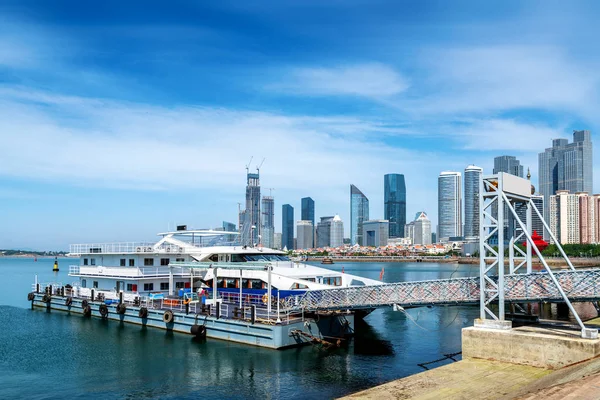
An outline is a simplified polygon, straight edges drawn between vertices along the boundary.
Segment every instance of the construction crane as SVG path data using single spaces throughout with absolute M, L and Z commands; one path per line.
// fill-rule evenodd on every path
M 266 158 L 263 158 L 263 159 L 259 165 L 258 165 L 256 169 L 258 174 L 259 172 L 259 171 Z
M 247 173 L 249 173 L 249 168 L 251 163 L 253 159 L 253 157 L 252 155 L 248 164 L 246 166 Z

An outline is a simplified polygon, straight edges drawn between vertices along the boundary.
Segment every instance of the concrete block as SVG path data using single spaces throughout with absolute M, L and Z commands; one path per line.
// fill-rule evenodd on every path
M 584 328 L 581 332 L 581 337 L 585 339 L 598 339 L 598 329 Z
M 512 321 L 506 320 L 481 319 L 475 319 L 474 326 L 478 328 L 488 329 L 492 329 L 509 330 L 512 328 Z
M 462 333 L 462 349 L 464 358 L 476 358 L 500 361 L 551 369 L 557 369 L 596 357 L 600 354 L 600 339 L 581 338 L 578 331 L 554 328 L 550 329 L 528 326 L 506 330 L 475 327 L 463 328 Z M 584 333 L 591 336 L 591 332 Z

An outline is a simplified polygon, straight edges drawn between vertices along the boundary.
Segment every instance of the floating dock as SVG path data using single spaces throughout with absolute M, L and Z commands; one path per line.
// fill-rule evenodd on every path
M 135 301 L 96 299 L 93 294 L 87 298 L 73 296 L 70 288 L 46 286 L 28 294 L 28 298 L 32 308 L 44 309 L 48 312 L 57 311 L 80 315 L 84 318 L 99 318 L 188 334 L 201 338 L 217 339 L 274 349 L 279 349 L 313 343 L 327 347 L 343 345 L 354 333 L 354 314 L 345 312 L 298 313 L 282 312 L 267 312 L 266 308 L 256 304 L 244 305 L 240 308 L 238 304 L 222 301 L 212 304 L 184 304 L 180 301 L 164 301 L 170 299 L 162 299 L 143 302 Z

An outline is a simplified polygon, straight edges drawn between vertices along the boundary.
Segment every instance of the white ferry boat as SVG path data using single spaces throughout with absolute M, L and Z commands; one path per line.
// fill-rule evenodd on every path
M 79 257 L 78 265 L 70 266 L 69 276 L 77 280 L 67 285 L 59 282 L 41 283 L 36 280 L 28 296 L 32 309 L 43 308 L 48 312 L 57 311 L 79 314 L 86 318 L 95 317 L 190 334 L 198 338 L 213 338 L 277 349 L 309 343 L 331 346 L 344 344 L 353 335 L 355 317 L 367 315 L 373 309 L 348 310 L 337 304 L 333 307 L 305 309 L 302 298 L 310 294 L 318 297 L 323 291 L 349 287 L 381 285 L 382 282 L 289 259 L 284 252 L 266 248 L 242 246 L 224 242 L 237 233 L 206 230 L 185 230 L 158 234 L 161 239 L 154 243 L 75 244 L 71 246 L 71 254 Z

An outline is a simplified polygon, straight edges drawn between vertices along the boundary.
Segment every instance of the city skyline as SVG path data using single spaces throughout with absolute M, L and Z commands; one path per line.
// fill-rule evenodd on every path
M 592 2 L 586 13 L 574 5 L 513 2 L 498 4 L 471 3 L 305 4 L 301 6 L 259 1 L 251 7 L 228 1 L 217 4 L 176 2 L 176 6 L 132 1 L 120 14 L 111 6 L 90 10 L 81 2 L 52 3 L 30 0 L 0 4 L 3 19 L 1 34 L 0 181 L 1 218 L 0 247 L 62 250 L 72 243 L 148 240 L 175 224 L 211 228 L 220 227 L 222 220 L 238 222 L 238 203 L 243 202 L 244 167 L 252 155 L 261 161 L 261 187 L 277 189 L 275 209 L 288 202 L 300 211 L 300 198 L 310 195 L 316 200 L 319 216 L 339 215 L 349 223 L 348 184 L 353 183 L 369 197 L 371 217 L 385 217 L 382 175 L 402 171 L 408 195 L 407 216 L 426 209 L 433 226 L 437 226 L 436 179 L 441 170 L 461 171 L 471 163 L 491 172 L 493 157 L 510 153 L 530 168 L 537 188 L 537 155 L 556 138 L 569 139 L 573 130 L 599 131 L 600 76 L 597 35 Z M 281 226 L 281 214 L 275 211 L 275 227 Z M 31 235 L 31 227 L 52 235 Z M 600 187 L 600 173 L 595 172 L 595 187 Z M 345 223 L 348 238 L 351 224 Z

